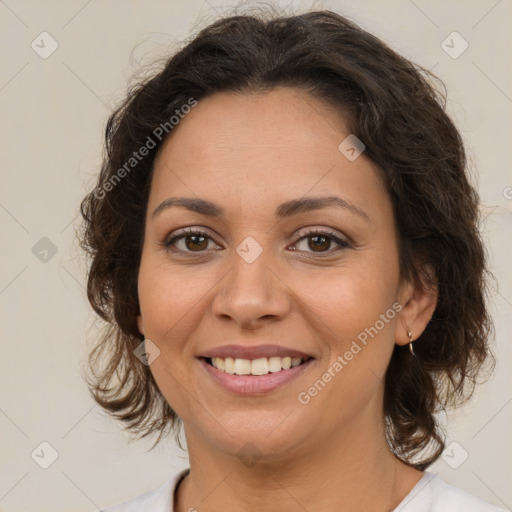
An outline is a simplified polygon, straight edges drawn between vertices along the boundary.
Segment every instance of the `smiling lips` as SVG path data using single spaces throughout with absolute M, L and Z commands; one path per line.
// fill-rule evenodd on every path
M 206 352 L 199 357 L 207 371 L 214 380 L 223 387 L 235 393 L 253 395 L 269 392 L 292 379 L 307 366 L 313 357 L 297 350 L 275 345 L 245 346 L 239 345 L 226 345 Z
M 205 352 L 202 356 L 210 364 L 219 370 L 229 374 L 262 376 L 271 373 L 275 373 L 298 366 L 305 361 L 311 358 L 311 356 L 295 349 L 288 348 L 276 345 L 261 345 L 257 346 L 237 345 L 225 345 Z
M 248 359 L 237 358 L 235 359 L 230 357 L 226 358 L 217 357 L 210 359 L 212 365 L 219 370 L 229 374 L 244 375 L 253 375 L 258 376 L 270 373 L 274 373 L 289 369 L 300 365 L 304 361 L 302 358 L 287 356 L 283 357 L 276 356 L 268 358 Z

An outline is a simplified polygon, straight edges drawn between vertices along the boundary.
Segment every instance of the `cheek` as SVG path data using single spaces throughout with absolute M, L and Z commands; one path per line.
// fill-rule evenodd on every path
M 379 414 L 383 381 L 394 345 L 393 335 L 396 312 L 393 306 L 396 296 L 390 291 L 391 285 L 388 277 L 375 266 L 372 271 L 356 272 L 354 268 L 348 269 L 329 279 L 329 283 L 321 286 L 322 293 L 318 294 L 308 303 L 317 336 L 323 346 L 326 359 L 312 378 L 301 391 L 301 398 L 310 400 L 305 412 L 315 411 L 326 425 L 338 426 L 358 416 L 369 404 L 376 409 L 375 414 Z
M 332 332 L 354 336 L 377 321 L 392 305 L 396 299 L 398 275 L 398 268 L 392 261 L 386 262 L 368 258 L 367 262 L 361 257 L 328 272 L 320 272 L 313 276 L 295 280 L 298 284 L 294 291 L 303 301 L 307 302 L 312 314 L 325 324 L 325 328 L 331 328 Z
M 141 311 L 148 337 L 153 337 L 167 346 L 168 340 L 180 340 L 182 334 L 189 331 L 191 325 L 197 322 L 197 315 L 206 291 L 212 287 L 206 275 L 199 276 L 197 270 L 171 267 L 165 264 L 151 263 L 148 258 L 146 262 L 142 262 L 139 274 L 138 291 Z
M 398 266 L 393 257 L 375 257 L 368 252 L 366 257 L 359 255 L 350 262 L 325 276 L 320 273 L 307 281 L 303 280 L 297 295 L 311 300 L 304 300 L 319 337 L 323 341 L 327 362 L 320 371 L 330 371 L 336 376 L 330 389 L 319 402 L 331 396 L 336 402 L 349 396 L 358 397 L 358 401 L 363 402 L 372 394 L 384 375 L 394 346 L 394 328 L 396 320 L 396 293 L 398 277 Z M 313 294 L 312 289 L 321 291 Z
M 183 269 L 178 270 L 157 262 L 148 257 L 141 261 L 138 284 L 139 298 L 142 317 L 144 321 L 146 338 L 152 339 L 160 351 L 159 355 L 150 366 L 150 370 L 160 391 L 175 412 L 184 420 L 189 419 L 191 405 L 190 401 L 195 395 L 190 391 L 194 388 L 190 381 L 192 373 L 190 365 L 194 362 L 193 347 L 187 342 L 201 321 L 201 297 L 204 301 L 205 291 L 211 288 L 205 280 L 194 278 L 191 272 Z

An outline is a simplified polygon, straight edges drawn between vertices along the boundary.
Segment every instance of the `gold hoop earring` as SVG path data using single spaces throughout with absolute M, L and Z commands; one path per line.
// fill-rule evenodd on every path
M 415 356 L 414 350 L 413 347 L 413 343 L 411 330 L 410 332 L 408 329 L 407 333 L 409 340 L 409 349 L 412 355 Z

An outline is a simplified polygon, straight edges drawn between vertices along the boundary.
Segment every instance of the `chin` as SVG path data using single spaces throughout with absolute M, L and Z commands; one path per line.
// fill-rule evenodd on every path
M 236 456 L 244 462 L 246 458 L 250 460 L 257 459 L 261 462 L 265 461 L 274 462 L 282 458 L 287 458 L 287 454 L 294 452 L 301 446 L 312 441 L 312 436 L 318 435 L 318 429 L 311 428 L 308 432 L 307 424 L 298 420 L 298 415 L 288 411 L 265 413 L 254 407 L 250 412 L 233 415 L 213 415 L 219 422 L 208 423 L 214 428 L 209 432 L 203 431 L 203 436 L 209 439 L 217 449 L 229 455 Z M 225 428 L 220 427 L 220 423 Z

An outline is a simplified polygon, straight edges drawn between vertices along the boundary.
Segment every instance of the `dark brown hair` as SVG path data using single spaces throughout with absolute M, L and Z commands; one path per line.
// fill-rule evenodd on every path
M 478 196 L 467 177 L 465 152 L 461 136 L 445 111 L 447 91 L 441 92 L 433 85 L 437 77 L 394 52 L 385 43 L 341 16 L 330 11 L 312 12 L 283 18 L 264 11 L 257 14 L 228 16 L 206 27 L 167 61 L 161 71 L 131 87 L 125 100 L 110 117 L 106 128 L 106 152 L 97 186 L 82 202 L 83 228 L 79 241 L 91 258 L 87 295 L 96 313 L 108 323 L 101 339 L 90 355 L 88 381 L 94 400 L 140 438 L 158 432 L 157 445 L 166 429 L 179 425 L 179 420 L 161 394 L 147 365 L 141 364 L 133 352 L 143 339 L 135 323 L 139 310 L 137 281 L 144 231 L 144 223 L 154 159 L 165 138 L 154 136 L 185 105 L 221 91 L 248 94 L 270 90 L 277 86 L 293 87 L 325 102 L 342 113 L 350 129 L 365 145 L 365 155 L 378 165 L 393 203 L 399 238 L 400 277 L 438 287 L 438 303 L 431 321 L 414 345 L 415 357 L 404 347 L 395 345 L 385 379 L 384 411 L 388 444 L 399 459 L 423 470 L 439 457 L 444 447 L 444 434 L 434 413 L 464 403 L 471 395 L 485 361 L 495 362 L 487 343 L 493 326 L 485 305 L 485 253 L 478 229 Z M 154 145 L 145 157 L 126 166 L 132 156 L 151 139 Z

